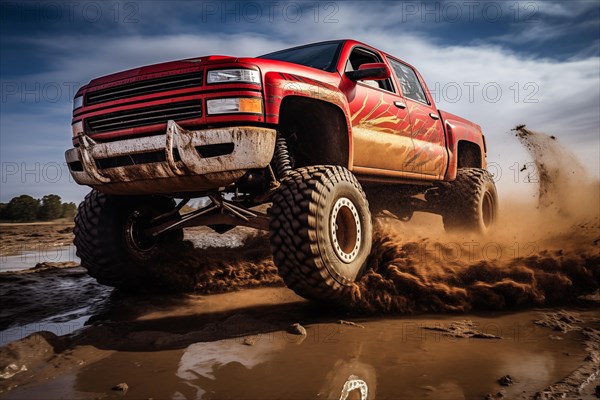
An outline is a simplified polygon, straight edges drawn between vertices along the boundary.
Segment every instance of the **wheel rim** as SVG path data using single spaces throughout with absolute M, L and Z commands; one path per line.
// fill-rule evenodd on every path
M 331 237 L 334 251 L 340 260 L 346 263 L 350 263 L 355 260 L 359 252 L 361 244 L 361 224 L 357 209 L 350 199 L 343 197 L 336 201 L 333 207 L 331 217 Z
M 490 226 L 494 221 L 494 200 L 492 194 L 488 191 L 486 191 L 483 198 L 482 207 L 482 213 L 483 223 L 486 228 Z
M 125 235 L 126 241 L 129 247 L 134 250 L 141 253 L 147 253 L 152 251 L 157 244 L 157 238 L 149 236 L 143 234 L 141 228 L 141 223 L 143 219 L 140 211 L 137 210 L 132 212 L 127 219 L 125 226 Z

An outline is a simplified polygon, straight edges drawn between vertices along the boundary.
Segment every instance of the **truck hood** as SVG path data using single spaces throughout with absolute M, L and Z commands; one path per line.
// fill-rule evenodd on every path
M 128 79 L 133 79 L 138 77 L 167 72 L 173 70 L 177 70 L 198 68 L 202 66 L 223 62 L 237 62 L 238 58 L 236 57 L 220 55 L 210 55 L 160 63 L 131 69 L 93 79 L 89 83 L 86 87 L 92 87 L 104 85 L 116 81 L 120 81 Z

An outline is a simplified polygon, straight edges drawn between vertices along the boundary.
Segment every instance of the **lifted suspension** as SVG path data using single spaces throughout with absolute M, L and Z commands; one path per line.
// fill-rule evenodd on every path
M 150 226 L 144 230 L 144 234 L 155 237 L 166 231 L 195 226 L 244 226 L 262 230 L 268 230 L 268 226 L 269 220 L 266 214 L 249 209 L 224 199 L 220 193 L 209 194 L 210 203 L 205 207 L 181 216 L 178 212 L 189 199 L 185 199 L 179 204 L 175 210 L 157 217 L 150 222 Z

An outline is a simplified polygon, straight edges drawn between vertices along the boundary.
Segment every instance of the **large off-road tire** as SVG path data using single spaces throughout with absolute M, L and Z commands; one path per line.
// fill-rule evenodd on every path
M 280 274 L 288 287 L 305 298 L 320 301 L 338 301 L 349 288 L 362 274 L 371 248 L 372 234 L 372 224 L 367 199 L 359 183 L 352 173 L 343 167 L 335 166 L 310 166 L 293 170 L 282 180 L 280 189 L 274 197 L 272 206 L 269 211 L 272 254 Z
M 491 230 L 497 218 L 498 208 L 498 201 L 496 188 L 490 173 L 484 169 L 474 168 L 458 168 L 456 180 L 443 186 L 441 201 L 443 222 L 446 230 L 450 232 L 459 231 L 467 231 L 480 234 L 486 234 Z
M 156 216 L 171 210 L 174 206 L 174 200 L 164 197 L 135 197 L 113 196 L 92 190 L 79 206 L 74 229 L 76 253 L 81 260 L 81 265 L 87 269 L 89 274 L 102 284 L 130 290 L 141 290 L 151 288 L 156 284 L 146 268 L 148 262 L 167 255 L 174 245 L 181 242 L 183 238 L 183 230 L 169 231 L 155 238 L 143 237 L 139 228 Z

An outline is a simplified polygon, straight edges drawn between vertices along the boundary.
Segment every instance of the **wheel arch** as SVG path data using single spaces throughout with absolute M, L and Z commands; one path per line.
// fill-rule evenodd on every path
M 459 140 L 457 144 L 457 168 L 483 168 L 483 160 L 480 146 L 472 141 L 464 140 Z
M 444 126 L 446 137 L 446 143 L 449 155 L 449 161 L 444 180 L 449 181 L 453 181 L 456 177 L 458 168 L 480 168 L 484 169 L 487 167 L 486 156 L 486 151 L 483 134 L 480 127 L 467 121 L 453 115 L 442 112 L 442 117 L 447 118 L 444 122 Z
M 336 165 L 350 168 L 352 161 L 352 147 L 349 123 L 343 110 L 336 104 L 322 100 L 304 96 L 288 95 L 282 99 L 279 114 L 278 129 L 288 140 L 288 144 L 297 158 L 297 166 L 320 165 Z
M 343 166 L 350 169 L 353 163 L 352 127 L 347 99 L 337 86 L 336 80 L 339 76 L 322 77 L 318 80 L 306 76 L 270 71 L 265 74 L 264 81 L 266 122 L 285 129 L 289 128 L 291 121 L 300 121 L 303 128 L 304 139 L 319 138 L 312 141 L 313 146 L 319 144 L 319 152 L 325 152 L 316 156 L 315 164 L 327 160 L 331 164 Z M 324 148 L 330 147 L 330 152 L 334 150 L 336 154 L 327 153 Z M 329 134 L 317 136 L 325 132 Z M 327 142 L 333 142 L 328 147 Z

